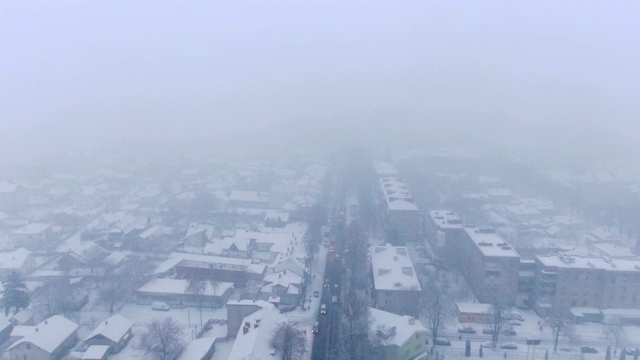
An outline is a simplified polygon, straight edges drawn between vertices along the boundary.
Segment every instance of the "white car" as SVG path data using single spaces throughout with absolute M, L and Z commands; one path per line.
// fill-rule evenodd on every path
M 170 310 L 170 306 L 167 304 L 163 302 L 153 302 L 151 306 L 152 308 L 152 310 L 164 311 L 168 311 Z

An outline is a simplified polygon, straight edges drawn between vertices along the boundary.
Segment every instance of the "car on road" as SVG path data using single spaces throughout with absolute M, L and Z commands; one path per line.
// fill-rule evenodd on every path
M 319 290 L 315 290 L 313 294 L 313 296 L 317 298 L 318 296 L 319 298 Z
M 475 334 L 476 332 L 476 331 L 473 327 L 467 326 L 466 327 L 460 328 L 458 329 L 458 333 L 469 334 Z
M 435 345 L 440 346 L 451 346 L 451 342 L 449 340 L 445 339 L 436 339 L 434 342 Z
M 334 289 L 336 289 L 337 290 L 339 286 L 337 283 L 335 284 L 334 285 Z
M 161 311 L 168 311 L 170 310 L 170 306 L 167 304 L 163 302 L 153 302 L 151 305 L 152 310 Z
M 319 330 L 319 322 L 316 322 L 313 326 L 311 331 L 312 333 L 313 334 L 317 334 Z
M 503 334 L 509 336 L 516 336 L 517 334 L 515 330 L 511 329 L 505 329 L 504 331 L 503 329 Z
M 327 311 L 326 308 L 326 304 L 321 304 L 320 310 L 320 314 L 322 315 L 326 315 Z
M 337 303 L 338 301 L 338 297 L 334 295 L 332 298 L 332 303 Z
M 325 279 L 324 288 L 329 288 L 329 286 L 328 279 Z
M 589 346 L 585 346 L 581 347 L 581 353 L 584 354 L 597 354 L 598 352 L 596 348 Z
M 512 343 L 508 343 L 506 344 L 500 345 L 500 349 L 511 350 L 517 350 L 518 348 L 518 346 L 516 344 Z

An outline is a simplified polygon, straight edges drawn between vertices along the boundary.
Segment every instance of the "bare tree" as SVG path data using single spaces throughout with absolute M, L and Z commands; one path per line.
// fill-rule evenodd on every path
M 163 360 L 172 360 L 178 357 L 185 345 L 182 335 L 182 328 L 172 317 L 166 317 L 162 319 L 155 319 L 147 325 L 146 329 L 140 336 L 138 344 L 138 348 L 143 351 L 152 359 Z
M 45 317 L 48 317 L 58 313 L 59 311 L 63 309 L 65 305 L 71 297 L 72 293 L 69 281 L 70 280 L 62 278 L 64 279 L 57 279 L 49 281 L 46 285 L 39 289 L 37 293 L 39 303 L 44 307 Z
M 492 338 L 491 341 L 492 347 L 495 348 L 498 342 L 500 334 L 501 334 L 507 322 L 505 316 L 506 304 L 499 302 L 494 302 L 492 306 L 491 318 L 490 321 L 489 326 Z
M 102 286 L 98 291 L 98 295 L 100 302 L 106 306 L 110 314 L 113 314 L 115 307 L 124 297 L 128 291 L 128 279 L 122 275 L 112 275 L 104 279 Z
M 554 347 L 554 353 L 557 352 L 558 343 L 561 336 L 571 336 L 572 332 L 572 325 L 568 310 L 564 308 L 553 308 L 550 312 L 545 322 L 547 326 L 551 328 Z
M 418 308 L 418 313 L 424 314 L 427 318 L 427 327 L 431 332 L 433 345 L 438 337 L 439 332 L 444 328 L 451 319 L 453 314 L 452 302 L 447 292 L 448 287 L 439 279 L 434 276 L 426 279 L 423 283 L 420 298 L 413 302 Z
M 368 331 L 369 315 L 367 298 L 362 294 L 358 292 L 355 289 L 351 288 L 345 293 L 342 305 L 343 314 L 346 321 L 346 335 L 350 338 L 351 342 L 355 342 L 358 336 L 366 335 Z
M 270 341 L 270 345 L 279 350 L 282 353 L 281 360 L 293 360 L 302 358 L 306 350 L 307 345 L 306 338 L 302 330 L 292 325 L 283 321 L 275 330 Z
M 623 341 L 625 341 L 625 334 L 624 329 L 618 321 L 617 323 L 606 326 L 604 330 L 607 337 L 613 341 L 614 349 L 614 354 L 617 354 L 617 350 Z
M 200 316 L 200 326 L 203 326 L 202 308 L 203 296 L 206 291 L 207 284 L 205 281 L 197 280 L 190 280 L 188 284 L 187 291 L 189 294 L 193 295 L 196 299 Z

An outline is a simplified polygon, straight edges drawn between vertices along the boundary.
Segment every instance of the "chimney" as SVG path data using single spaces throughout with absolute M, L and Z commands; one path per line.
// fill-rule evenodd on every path
M 45 320 L 44 323 L 46 326 L 48 324 L 48 320 Z
M 105 325 L 108 325 L 108 320 L 105 320 Z
M 245 327 L 247 326 L 243 327 L 243 334 L 247 334 L 249 330 L 249 327 Z
M 245 326 L 244 324 L 245 327 L 250 327 L 250 322 L 245 322 Z
M 36 327 L 35 330 L 37 333 L 39 329 Z

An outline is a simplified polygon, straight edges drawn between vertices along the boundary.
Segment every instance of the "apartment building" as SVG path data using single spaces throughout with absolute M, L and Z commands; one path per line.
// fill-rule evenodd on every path
M 429 210 L 425 217 L 425 238 L 435 256 L 446 263 L 452 264 L 459 259 L 459 247 L 458 240 L 463 227 L 461 218 L 454 211 L 443 209 L 438 210 Z
M 492 228 L 464 227 L 460 239 L 461 271 L 468 284 L 480 302 L 487 303 L 498 301 L 512 305 L 516 304 L 519 277 L 520 257 L 518 253 Z
M 397 178 L 390 177 L 380 179 L 381 190 L 384 200 L 386 217 L 388 226 L 395 226 L 399 236 L 402 241 L 412 241 L 416 240 L 420 231 L 421 223 L 420 215 L 417 207 L 411 194 L 404 183 Z
M 546 256 L 536 256 L 536 270 L 533 308 L 540 314 L 544 314 L 552 307 L 593 307 L 602 309 L 619 308 L 640 308 L 640 258 L 622 258 L 569 256 L 564 254 Z
M 398 247 L 387 244 L 384 246 L 374 246 L 370 247 L 370 253 L 373 281 L 374 306 L 378 309 L 398 314 L 405 315 L 410 313 L 415 300 L 419 295 L 421 287 L 408 252 L 407 247 Z

